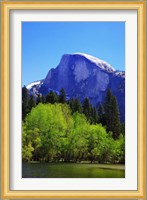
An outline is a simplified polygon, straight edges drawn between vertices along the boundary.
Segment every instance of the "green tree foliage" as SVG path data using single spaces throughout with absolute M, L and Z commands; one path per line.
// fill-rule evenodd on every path
M 23 125 L 22 129 L 23 127 L 22 136 L 22 160 L 25 161 L 30 161 L 32 159 L 34 148 L 32 147 L 31 138 L 29 136 L 28 132 L 26 131 L 26 127 L 23 123 Z
M 72 97 L 68 102 L 69 105 L 71 109 L 73 115 L 74 112 L 77 112 L 82 113 L 83 111 L 83 109 L 80 101 L 79 98 L 73 99 Z
M 41 95 L 39 93 L 36 101 L 36 105 L 37 105 L 42 102 Z
M 29 109 L 29 111 L 32 111 L 30 110 L 36 106 L 36 102 L 34 96 L 32 94 L 29 99 L 28 105 Z
M 73 116 L 74 126 L 72 132 L 72 136 L 71 141 L 72 147 L 71 152 L 72 150 L 72 158 L 74 161 L 75 162 L 79 162 L 83 160 L 87 160 L 88 150 L 88 130 L 89 124 L 84 114 L 81 114 L 77 112 L 75 112 Z
M 75 111 L 75 102 L 73 98 L 71 98 L 68 103 L 71 109 L 72 113 L 72 115 Z
M 106 125 L 105 117 L 103 105 L 101 103 L 98 108 L 98 114 L 99 118 L 98 119 L 98 123 L 101 123 L 102 125 Z
M 46 103 L 48 103 L 55 104 L 53 103 L 58 102 L 58 98 L 57 94 L 53 91 L 52 90 L 47 94 L 46 99 Z
M 29 111 L 29 104 L 28 106 L 29 100 L 28 91 L 25 85 L 22 89 L 22 120 L 24 120 L 26 116 Z
M 33 95 L 29 96 L 27 88 L 24 86 L 22 89 L 22 120 L 24 121 L 26 116 L 31 110 L 32 108 L 36 106 L 36 101 Z
M 79 99 L 77 99 L 79 98 L 75 99 L 74 104 L 74 112 L 77 112 L 82 113 L 82 106 Z
M 114 140 L 111 135 L 107 133 L 105 128 L 101 124 L 91 125 L 84 114 L 75 111 L 72 116 L 70 106 L 66 104 L 57 103 L 53 104 L 43 104 L 39 103 L 35 108 L 32 108 L 31 112 L 26 116 L 26 120 L 23 124 L 22 154 L 23 161 L 30 162 L 28 161 L 34 160 L 48 162 L 79 162 L 87 160 L 87 161 L 103 163 L 109 162 L 124 162 L 124 137 L 121 135 L 118 140 Z
M 117 140 L 114 140 L 113 144 L 112 145 L 111 155 L 111 159 L 113 163 L 125 163 L 125 139 L 122 134 L 121 134 Z
M 38 95 L 38 97 L 35 101 L 34 96 L 29 96 L 27 88 L 24 86 L 22 89 L 23 133 L 22 134 L 22 159 L 26 162 L 34 161 L 49 162 L 77 162 L 86 161 L 104 163 L 125 163 L 125 141 L 124 137 L 125 133 L 125 124 L 120 124 L 119 110 L 116 98 L 109 89 L 105 98 L 104 105 L 100 105 L 97 112 L 96 108 L 91 106 L 89 99 L 85 98 L 81 106 L 80 100 L 71 98 L 69 101 L 66 101 L 66 94 L 64 89 L 62 88 L 58 97 L 53 91 L 49 92 L 45 99 L 43 95 L 42 96 Z
M 105 128 L 100 125 L 92 125 L 89 127 L 89 131 L 90 131 L 88 142 L 89 140 L 89 158 L 91 161 L 91 162 L 96 160 L 97 161 L 100 163 L 111 162 L 110 156 L 111 148 L 111 144 L 113 141 L 113 140 L 107 133 Z
M 44 105 L 45 101 L 45 98 L 43 94 L 41 97 L 41 101 Z
M 98 114 L 96 108 L 91 106 L 91 123 L 93 124 L 97 124 L 98 122 Z
M 64 89 L 63 87 L 60 91 L 59 100 L 59 102 L 64 104 L 65 102 L 66 104 L 66 94 Z
M 30 135 L 30 132 L 32 132 L 36 131 L 36 128 L 38 130 L 38 134 L 40 134 L 41 144 L 41 146 L 39 146 L 39 150 L 36 152 L 40 152 L 41 156 L 40 158 L 38 154 L 39 159 L 47 161 L 49 160 L 51 161 L 55 156 L 57 152 L 57 150 L 59 155 L 60 155 L 59 149 L 58 146 L 59 145 L 58 141 L 61 137 L 65 137 L 65 136 L 68 132 L 69 127 L 72 123 L 70 112 L 67 105 L 65 107 L 61 104 L 39 104 L 35 109 L 34 107 L 28 116 L 27 114 L 25 125 L 27 131 L 27 135 Z M 34 138 L 34 133 L 33 132 L 32 137 L 33 138 L 28 138 L 33 148 L 35 149 L 34 142 L 33 144 Z
M 83 112 L 87 118 L 88 120 L 90 118 L 91 106 L 88 98 L 85 98 L 82 105 L 83 107 Z
M 112 105 L 112 114 L 113 112 L 112 119 L 112 130 L 111 130 L 113 133 L 113 137 L 114 139 L 118 139 L 120 135 L 121 126 L 120 123 L 120 115 L 118 107 L 117 101 L 115 96 L 112 97 L 112 103 L 111 101 Z
M 122 123 L 121 126 L 120 130 L 121 129 L 120 131 L 123 135 L 124 137 L 125 133 L 125 123 Z
M 116 97 L 112 95 L 112 93 L 110 89 L 108 89 L 105 99 L 104 104 L 105 120 L 106 125 L 107 129 L 107 131 L 112 131 L 113 135 L 114 140 L 115 139 L 118 139 L 120 134 L 120 116 L 117 102 Z
M 98 123 L 98 115 L 97 111 L 95 107 L 91 107 L 93 106 L 91 105 L 89 99 L 87 98 L 85 98 L 82 105 L 83 109 L 83 113 L 86 117 L 88 121 L 92 124 L 94 124 Z
M 111 131 L 112 127 L 111 128 L 112 122 L 112 117 L 113 113 L 112 106 L 111 101 L 112 103 L 112 91 L 111 93 L 110 89 L 108 89 L 106 95 L 104 103 L 104 108 L 105 116 L 105 120 L 107 128 L 107 131 Z

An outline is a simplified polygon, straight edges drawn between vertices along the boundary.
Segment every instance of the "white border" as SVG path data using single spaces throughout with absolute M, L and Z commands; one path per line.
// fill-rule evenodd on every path
M 11 99 L 10 106 L 10 142 L 11 140 L 10 149 L 10 189 L 13 190 L 137 190 L 137 11 L 131 10 L 108 10 L 79 10 L 41 10 L 12 10 L 10 13 L 10 84 L 10 95 Z M 21 107 L 21 21 L 124 21 L 126 30 L 126 47 L 125 51 L 126 65 L 126 111 L 125 115 L 126 119 L 126 159 L 125 178 L 97 178 L 93 179 L 71 178 L 66 179 L 64 178 L 34 178 L 21 178 Z

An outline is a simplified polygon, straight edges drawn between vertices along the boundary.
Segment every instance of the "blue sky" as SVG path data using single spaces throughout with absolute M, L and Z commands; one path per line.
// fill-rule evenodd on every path
M 125 70 L 125 22 L 22 22 L 22 85 L 26 85 L 31 82 L 45 78 L 50 68 L 54 68 L 58 65 L 61 58 L 63 54 L 74 53 L 78 52 L 85 53 L 92 55 L 106 61 L 112 65 L 115 69 L 120 70 Z

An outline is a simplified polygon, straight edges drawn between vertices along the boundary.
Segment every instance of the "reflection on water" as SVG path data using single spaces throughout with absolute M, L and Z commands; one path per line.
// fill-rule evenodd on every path
M 22 168 L 22 178 L 125 178 L 125 169 L 124 165 L 113 165 L 95 164 L 90 164 L 64 163 L 58 163 L 60 164 L 54 163 L 23 163 Z

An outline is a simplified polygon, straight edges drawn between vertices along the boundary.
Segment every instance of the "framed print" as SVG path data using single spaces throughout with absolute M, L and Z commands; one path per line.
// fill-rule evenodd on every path
M 2 112 L 1 116 L 2 122 L 2 199 L 32 198 L 105 198 L 146 198 L 146 192 L 146 107 L 146 19 L 145 1 L 97 2 L 80 1 L 62 2 L 8 2 L 2 2 Z

